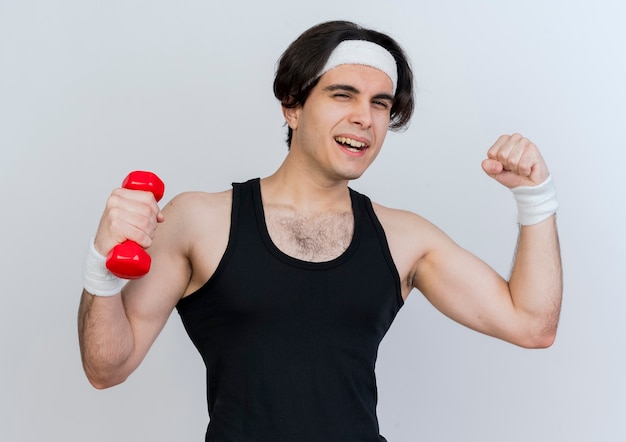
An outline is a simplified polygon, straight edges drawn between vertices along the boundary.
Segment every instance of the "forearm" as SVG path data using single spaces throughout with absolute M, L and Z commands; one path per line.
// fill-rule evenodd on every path
M 78 321 L 79 340 L 82 360 L 85 372 L 90 382 L 97 388 L 106 388 L 123 382 L 131 371 L 126 367 L 133 353 L 134 345 L 132 327 L 126 315 L 121 295 L 110 297 L 98 297 L 83 291 L 79 308 Z
M 562 272 L 559 241 L 555 214 L 544 221 L 534 225 L 521 226 L 514 263 L 509 282 L 509 286 L 513 304 L 522 317 L 522 323 L 527 328 L 525 333 L 528 337 L 530 347 L 546 347 L 552 344 L 556 334 L 561 305 L 562 293 Z

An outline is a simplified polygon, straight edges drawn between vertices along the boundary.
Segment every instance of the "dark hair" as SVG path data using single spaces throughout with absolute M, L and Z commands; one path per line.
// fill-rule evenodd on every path
M 310 93 L 319 80 L 318 75 L 333 51 L 340 42 L 347 40 L 366 40 L 377 44 L 388 50 L 396 61 L 398 74 L 397 86 L 390 114 L 391 118 L 389 128 L 393 130 L 400 130 L 406 127 L 412 115 L 414 107 L 413 84 L 413 74 L 407 58 L 404 52 L 397 42 L 389 36 L 373 30 L 364 28 L 354 23 L 347 21 L 329 21 L 312 27 L 300 35 L 285 51 L 279 59 L 273 87 L 275 97 L 287 108 L 294 108 L 304 104 Z M 287 145 L 291 146 L 292 130 L 288 128 Z

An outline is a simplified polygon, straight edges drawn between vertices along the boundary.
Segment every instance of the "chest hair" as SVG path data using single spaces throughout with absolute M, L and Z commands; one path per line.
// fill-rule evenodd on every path
M 352 240 L 354 225 L 352 212 L 326 213 L 309 214 L 305 216 L 277 211 L 269 211 L 266 215 L 266 219 L 269 235 L 276 246 L 284 253 L 294 258 L 311 262 L 325 262 L 338 257 L 346 250 Z

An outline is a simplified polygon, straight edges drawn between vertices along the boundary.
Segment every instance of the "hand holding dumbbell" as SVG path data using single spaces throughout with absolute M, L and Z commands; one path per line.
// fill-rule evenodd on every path
M 126 240 L 111 249 L 106 258 L 106 266 L 109 271 L 120 278 L 127 279 L 137 279 L 147 274 L 150 268 L 151 260 L 150 255 L 140 246 L 136 243 L 130 240 Z M 122 187 L 127 189 L 134 190 L 148 191 L 153 194 L 157 202 L 161 199 L 164 193 L 164 183 L 158 176 L 151 172 L 141 171 L 134 171 L 129 174 L 122 183 Z

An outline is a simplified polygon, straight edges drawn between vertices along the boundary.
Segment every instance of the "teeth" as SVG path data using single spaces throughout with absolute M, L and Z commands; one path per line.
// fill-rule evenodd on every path
M 367 145 L 366 144 L 362 142 L 345 137 L 337 137 L 336 140 L 342 144 L 348 145 L 355 148 L 360 149 Z

